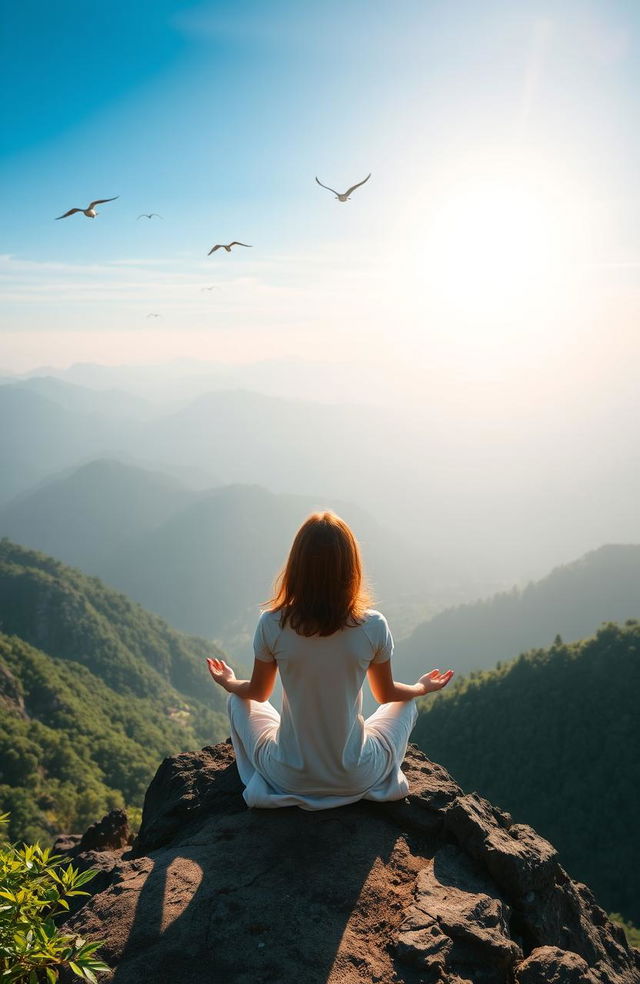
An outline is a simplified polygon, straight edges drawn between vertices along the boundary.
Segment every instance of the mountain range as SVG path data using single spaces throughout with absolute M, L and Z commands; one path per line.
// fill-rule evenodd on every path
M 3 472 L 0 503 L 63 471 L 103 456 L 174 476 L 193 489 L 232 484 L 257 484 L 272 492 L 355 503 L 431 560 L 454 572 L 468 599 L 499 587 L 539 576 L 568 557 L 577 556 L 605 542 L 637 542 L 640 534 L 636 504 L 640 489 L 640 471 L 609 419 L 590 420 L 588 405 L 578 420 L 551 420 L 548 406 L 528 418 L 505 417 L 496 406 L 490 419 L 477 420 L 466 408 L 441 406 L 426 394 L 420 405 L 406 405 L 400 400 L 376 403 L 377 389 L 372 386 L 370 403 L 358 402 L 346 385 L 331 403 L 293 395 L 283 370 L 280 395 L 236 388 L 230 376 L 225 389 L 204 372 L 188 386 L 185 374 L 142 366 L 153 384 L 153 399 L 125 389 L 134 375 L 104 367 L 60 380 L 36 376 L 0 385 L 0 416 L 9 423 L 0 436 L 0 460 Z M 259 387 L 259 373 L 246 378 Z M 80 387 L 81 378 L 97 385 Z
M 234 485 L 202 491 L 190 489 L 168 476 L 113 460 L 97 460 L 52 478 L 0 508 L 0 534 L 43 551 L 106 580 L 185 631 L 222 639 L 226 648 L 246 644 L 261 603 L 267 599 L 297 528 L 310 512 L 329 505 L 320 498 L 272 493 L 258 486 Z M 352 524 L 361 543 L 369 576 L 379 603 L 398 608 L 398 618 L 414 620 L 460 595 L 454 575 L 434 562 L 427 564 L 423 553 L 377 523 L 360 508 L 333 499 L 329 503 Z
M 593 634 L 603 622 L 624 620 L 640 615 L 640 544 L 609 544 L 590 552 L 573 562 L 559 566 L 542 579 L 479 601 L 448 608 L 416 627 L 411 634 L 398 645 L 398 657 L 405 673 L 414 677 L 434 666 L 443 669 L 451 667 L 459 674 L 493 666 L 531 648 L 550 644 L 558 634 L 568 641 L 577 640 Z

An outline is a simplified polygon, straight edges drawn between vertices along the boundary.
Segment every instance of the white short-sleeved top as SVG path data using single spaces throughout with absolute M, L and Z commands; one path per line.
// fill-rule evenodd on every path
M 261 761 L 271 783 L 278 789 L 313 795 L 355 794 L 373 786 L 388 772 L 390 765 L 389 751 L 374 734 L 368 734 L 362 712 L 362 687 L 369 664 L 389 661 L 393 652 L 393 640 L 385 617 L 377 610 L 368 610 L 362 623 L 344 628 L 327 637 L 298 635 L 289 625 L 281 627 L 279 612 L 263 612 L 259 619 L 254 638 L 255 659 L 277 663 L 282 682 L 283 696 L 280 727 L 261 750 Z

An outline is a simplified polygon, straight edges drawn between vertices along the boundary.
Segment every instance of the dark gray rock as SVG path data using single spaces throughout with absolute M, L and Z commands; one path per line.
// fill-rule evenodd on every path
M 141 830 L 132 850 L 94 853 L 109 880 L 64 926 L 87 937 L 105 940 L 101 953 L 114 970 L 100 979 L 106 984 L 185 984 L 206 980 L 223 984 L 432 984 L 547 984 L 640 984 L 640 952 L 629 947 L 621 930 L 610 923 L 586 886 L 573 882 L 559 864 L 553 846 L 476 795 L 465 795 L 446 772 L 410 745 L 404 765 L 412 794 L 396 804 L 361 802 L 343 808 L 312 813 L 295 809 L 247 810 L 229 742 L 164 760 L 146 795 Z
M 510 908 L 501 897 L 495 885 L 475 863 L 457 847 L 448 844 L 435 853 L 431 864 L 426 865 L 417 876 L 414 901 L 398 931 L 397 953 L 402 960 L 432 972 L 437 979 L 446 973 L 463 975 L 473 981 L 482 980 L 496 984 L 508 984 L 513 978 L 513 968 L 524 957 L 520 946 L 510 938 L 509 930 Z

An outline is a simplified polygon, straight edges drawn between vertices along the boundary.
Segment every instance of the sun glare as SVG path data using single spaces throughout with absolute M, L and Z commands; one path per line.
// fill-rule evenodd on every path
M 426 248 L 420 257 L 422 287 L 428 293 L 430 302 L 441 312 L 486 320 L 508 320 L 546 308 L 552 302 L 554 293 L 567 270 L 575 261 L 579 247 L 571 206 L 564 193 L 564 182 L 552 183 L 535 173 L 515 172 L 511 169 L 505 174 L 467 174 L 448 181 L 435 198 L 429 218 Z

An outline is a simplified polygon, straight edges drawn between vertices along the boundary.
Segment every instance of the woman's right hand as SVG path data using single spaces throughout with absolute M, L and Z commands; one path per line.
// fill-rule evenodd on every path
M 454 674 L 454 670 L 448 670 L 444 673 L 440 673 L 439 669 L 435 669 L 420 677 L 417 683 L 424 688 L 424 695 L 441 689 L 447 684 Z

